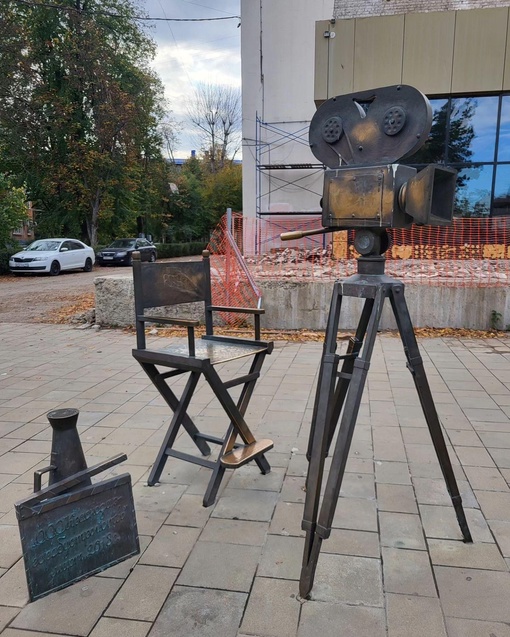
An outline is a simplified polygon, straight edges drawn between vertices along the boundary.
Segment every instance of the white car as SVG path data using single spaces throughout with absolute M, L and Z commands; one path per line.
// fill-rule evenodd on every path
M 9 260 L 9 267 L 12 273 L 48 273 L 54 276 L 65 270 L 81 269 L 86 272 L 91 272 L 95 259 L 95 254 L 93 249 L 80 241 L 74 239 L 60 238 L 54 238 L 34 241 L 22 251 L 11 256 Z

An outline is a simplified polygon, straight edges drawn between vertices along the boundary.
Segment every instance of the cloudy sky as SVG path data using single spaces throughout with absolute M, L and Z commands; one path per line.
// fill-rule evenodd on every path
M 226 19 L 217 21 L 189 22 L 160 21 L 149 22 L 151 35 L 158 45 L 158 52 L 153 66 L 164 84 L 167 97 L 175 119 L 182 122 L 183 128 L 176 157 L 188 157 L 192 149 L 197 149 L 197 140 L 186 121 L 185 114 L 186 110 L 185 103 L 198 83 L 221 84 L 240 86 L 241 82 L 240 53 L 240 36 L 239 19 Z M 240 15 L 240 0 L 145 0 L 144 4 L 147 12 L 152 17 L 187 19 L 215 18 Z

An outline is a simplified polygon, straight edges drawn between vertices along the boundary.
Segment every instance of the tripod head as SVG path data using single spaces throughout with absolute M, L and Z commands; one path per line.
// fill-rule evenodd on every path
M 323 196 L 321 200 L 323 229 L 281 234 L 282 241 L 339 230 L 355 229 L 361 249 L 366 244 L 382 254 L 387 248 L 384 237 L 388 228 L 408 228 L 414 223 L 421 225 L 448 225 L 452 222 L 455 191 L 456 170 L 432 163 L 419 172 L 413 167 L 396 163 L 400 159 L 412 156 L 427 140 L 432 124 L 432 111 L 428 98 L 412 86 L 396 85 L 334 97 L 324 102 L 317 110 L 310 124 L 309 135 L 310 149 L 325 166 Z M 359 231 L 372 231 L 371 235 Z

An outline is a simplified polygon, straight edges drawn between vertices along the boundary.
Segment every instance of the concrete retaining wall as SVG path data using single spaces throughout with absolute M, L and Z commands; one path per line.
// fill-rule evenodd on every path
M 409 284 L 405 286 L 407 302 L 414 326 L 421 327 L 487 329 L 491 328 L 491 312 L 498 312 L 502 316 L 498 327 L 503 328 L 510 324 L 510 292 L 507 288 L 475 287 L 437 287 Z M 262 319 L 263 327 L 278 329 L 325 329 L 333 286 L 333 282 L 307 282 L 267 281 L 257 283 L 263 292 L 263 305 L 266 311 Z M 127 274 L 99 277 L 95 279 L 96 321 L 99 325 L 125 326 L 134 324 L 134 299 L 132 277 Z M 362 301 L 347 297 L 343 299 L 340 329 L 350 329 L 357 327 Z M 382 330 L 396 328 L 389 303 L 384 308 L 381 326 Z M 191 305 L 186 307 L 182 306 L 168 315 L 196 317 L 196 309 Z

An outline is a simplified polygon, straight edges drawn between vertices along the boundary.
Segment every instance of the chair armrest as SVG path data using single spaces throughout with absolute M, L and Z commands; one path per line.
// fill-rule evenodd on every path
M 137 320 L 144 323 L 149 322 L 163 323 L 185 327 L 187 328 L 189 356 L 195 357 L 195 337 L 194 328 L 199 326 L 200 322 L 197 320 L 163 317 L 143 315 L 138 315 Z
M 248 313 L 256 315 L 261 315 L 265 313 L 265 310 L 261 308 L 244 308 L 240 307 L 218 306 L 208 306 L 208 309 L 212 311 L 216 311 L 236 313 Z
M 254 315 L 254 328 L 255 336 L 256 340 L 260 340 L 260 316 L 265 313 L 265 310 L 261 308 L 244 308 L 240 307 L 218 306 L 208 306 L 207 309 L 209 312 L 216 311 L 233 313 L 237 313 L 250 314 Z
M 169 317 L 153 316 L 143 315 L 137 317 L 138 321 L 147 322 L 165 323 L 185 327 L 198 327 L 201 323 L 197 320 L 174 318 Z

